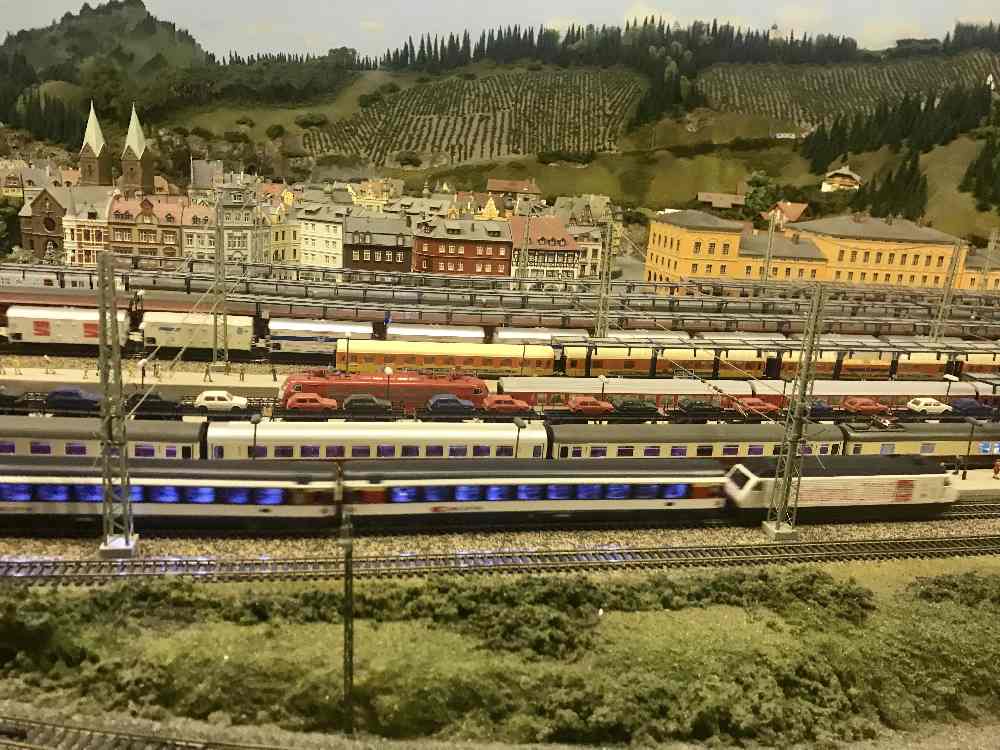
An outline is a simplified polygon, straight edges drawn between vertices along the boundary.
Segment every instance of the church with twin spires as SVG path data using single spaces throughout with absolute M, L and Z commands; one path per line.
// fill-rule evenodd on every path
M 133 104 L 125 145 L 120 160 L 122 174 L 117 185 L 125 195 L 141 194 L 154 195 L 154 158 L 146 143 L 146 137 Z M 104 138 L 101 127 L 92 102 L 80 155 L 80 186 L 114 186 L 111 151 Z

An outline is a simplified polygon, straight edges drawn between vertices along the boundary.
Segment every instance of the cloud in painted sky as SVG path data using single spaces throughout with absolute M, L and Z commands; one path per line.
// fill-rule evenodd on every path
M 362 19 L 359 23 L 359 27 L 362 31 L 370 33 L 380 33 L 384 31 L 384 25 L 381 21 L 369 19 Z

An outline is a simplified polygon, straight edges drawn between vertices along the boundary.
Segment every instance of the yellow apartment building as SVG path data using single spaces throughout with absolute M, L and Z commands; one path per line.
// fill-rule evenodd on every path
M 941 288 L 945 285 L 953 252 L 961 252 L 958 285 L 962 289 L 981 288 L 985 251 L 965 259 L 967 248 L 954 236 L 901 219 L 882 219 L 856 215 L 848 215 L 787 224 L 783 232 L 775 234 L 770 278 L 782 281 L 810 280 L 849 284 Z M 689 210 L 664 215 L 651 223 L 645 268 L 647 281 L 670 282 L 693 278 L 716 278 L 733 281 L 762 279 L 768 233 L 749 228 L 749 224 L 722 219 L 701 211 Z M 987 288 L 1000 290 L 1000 252 L 991 263 Z

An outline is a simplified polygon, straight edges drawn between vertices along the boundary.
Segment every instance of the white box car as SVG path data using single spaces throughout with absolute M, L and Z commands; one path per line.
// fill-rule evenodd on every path
M 195 407 L 203 411 L 209 411 L 226 412 L 242 410 L 246 409 L 248 404 L 248 398 L 235 395 L 223 390 L 211 390 L 200 393 L 195 401 Z
M 98 309 L 62 308 L 49 308 L 13 305 L 7 309 L 7 335 L 10 342 L 41 343 L 56 345 L 89 345 L 96 348 L 99 344 L 100 323 Z M 118 333 L 121 345 L 125 344 L 129 330 L 125 312 L 120 310 L 117 315 L 118 323 Z
M 288 319 L 271 319 L 268 324 L 269 335 L 268 340 L 269 351 L 275 352 L 316 353 L 335 354 L 338 346 L 338 340 L 342 341 L 341 346 L 345 346 L 348 338 L 356 340 L 368 340 L 372 338 L 372 324 L 348 321 L 303 320 Z
M 147 348 L 160 347 L 175 349 L 186 347 L 194 349 L 211 349 L 213 345 L 214 319 L 212 315 L 165 312 L 146 312 L 140 325 L 143 342 Z M 253 321 L 252 317 L 227 315 L 228 349 L 236 351 L 251 351 L 253 338 Z
M 952 407 L 941 402 L 933 398 L 914 398 L 907 402 L 906 406 L 910 410 L 917 413 L 928 414 L 944 414 L 952 411 Z

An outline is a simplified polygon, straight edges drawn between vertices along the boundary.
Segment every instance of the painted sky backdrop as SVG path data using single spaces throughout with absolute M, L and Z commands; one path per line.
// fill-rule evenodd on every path
M 362 54 L 380 55 L 387 47 L 396 47 L 410 34 L 458 32 L 467 28 L 476 35 L 480 29 L 516 23 L 564 28 L 570 23 L 623 24 L 626 18 L 654 15 L 685 24 L 693 20 L 728 20 L 738 25 L 766 28 L 776 23 L 783 31 L 848 34 L 869 49 L 885 48 L 901 37 L 941 37 L 958 21 L 984 21 L 992 15 L 1000 20 L 1000 9 L 995 0 L 914 0 L 874 3 L 869 0 L 800 0 L 772 3 L 749 3 L 744 0 L 673 0 L 669 2 L 641 0 L 616 3 L 605 0 L 511 0 L 489 3 L 454 0 L 297 0 L 286 3 L 270 0 L 144 0 L 153 14 L 189 30 L 208 50 L 221 55 L 232 49 L 242 54 L 260 51 L 319 52 L 338 46 L 354 47 Z M 0 33 L 47 25 L 68 11 L 77 12 L 83 0 L 0 0 Z

